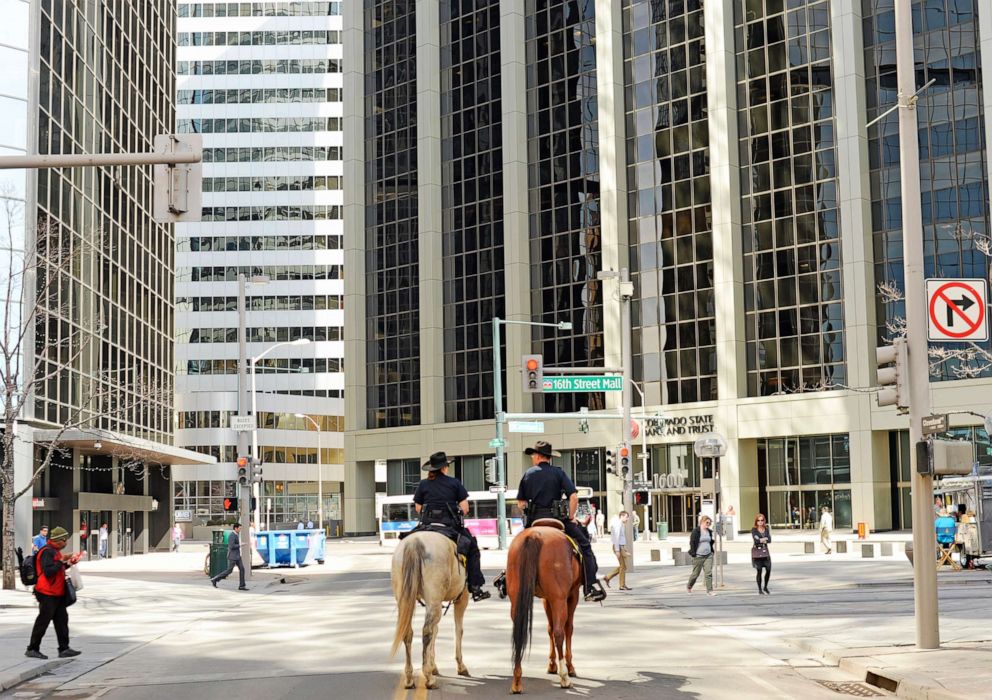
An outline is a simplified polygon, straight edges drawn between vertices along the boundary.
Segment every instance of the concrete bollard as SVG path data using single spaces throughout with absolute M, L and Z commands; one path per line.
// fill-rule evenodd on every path
M 835 543 L 835 549 L 838 554 L 844 554 L 848 553 L 848 542 L 845 540 L 837 540 Z
M 815 554 L 815 542 L 804 542 L 804 554 Z
M 862 558 L 875 558 L 875 549 L 873 544 L 862 544 L 861 548 L 862 552 Z
M 651 549 L 651 562 L 657 562 L 661 560 L 661 554 L 660 550 L 656 549 Z
M 688 553 L 684 553 L 680 551 L 677 553 L 673 553 L 673 557 L 675 562 L 675 566 L 688 566 L 692 564 L 692 559 Z
M 893 547 L 891 542 L 883 542 L 880 544 L 881 550 L 881 556 L 892 556 L 893 552 Z

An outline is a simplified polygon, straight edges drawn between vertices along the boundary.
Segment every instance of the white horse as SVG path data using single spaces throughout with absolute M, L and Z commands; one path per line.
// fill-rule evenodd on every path
M 412 624 L 413 614 L 419 600 L 424 603 L 426 611 L 422 636 L 423 650 L 422 670 L 426 689 L 437 688 L 435 656 L 435 644 L 444 602 L 454 601 L 455 639 L 455 654 L 458 676 L 469 676 L 469 672 L 463 662 L 461 649 L 464 615 L 469 599 L 464 568 L 459 563 L 454 542 L 442 534 L 433 532 L 416 532 L 400 542 L 393 556 L 391 574 L 392 589 L 398 606 L 398 618 L 391 652 L 394 656 L 400 643 L 404 642 L 406 654 L 405 675 L 405 689 L 415 688 L 411 655 L 413 631 Z

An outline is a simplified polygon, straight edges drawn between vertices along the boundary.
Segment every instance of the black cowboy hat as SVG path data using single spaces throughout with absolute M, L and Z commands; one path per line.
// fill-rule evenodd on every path
M 422 464 L 422 469 L 428 471 L 438 471 L 454 461 L 449 459 L 444 451 L 440 451 L 432 454 L 428 460 Z
M 553 450 L 551 443 L 544 441 L 537 441 L 534 447 L 527 447 L 524 451 L 526 455 L 539 454 L 546 457 L 561 457 L 560 453 Z

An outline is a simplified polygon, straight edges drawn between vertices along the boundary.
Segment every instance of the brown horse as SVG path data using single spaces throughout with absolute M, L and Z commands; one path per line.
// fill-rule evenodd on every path
M 531 639 L 533 619 L 533 600 L 535 596 L 543 599 L 547 618 L 550 647 L 547 673 L 559 673 L 561 688 L 570 688 L 572 684 L 569 678 L 576 675 L 572 660 L 572 639 L 574 614 L 579 598 L 582 575 L 580 564 L 573 552 L 571 544 L 556 521 L 557 527 L 540 525 L 540 519 L 536 525 L 516 536 L 509 550 L 506 578 L 508 596 L 511 600 L 513 677 L 511 689 L 514 694 L 522 692 L 521 669 L 522 657 Z

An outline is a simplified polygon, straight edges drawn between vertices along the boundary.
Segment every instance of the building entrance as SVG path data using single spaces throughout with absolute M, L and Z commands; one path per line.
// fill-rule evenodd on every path
M 116 548 L 117 556 L 130 556 L 133 552 L 134 530 L 134 513 L 127 511 L 118 511 L 117 516 L 116 541 Z
M 657 518 L 668 523 L 668 530 L 672 533 L 683 533 L 690 532 L 695 527 L 696 519 L 700 511 L 701 498 L 698 491 L 686 489 L 672 494 L 669 490 L 653 494 L 652 503 L 652 511 L 658 514 Z

